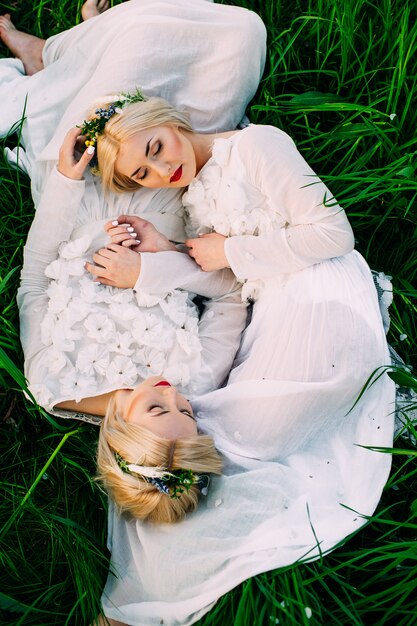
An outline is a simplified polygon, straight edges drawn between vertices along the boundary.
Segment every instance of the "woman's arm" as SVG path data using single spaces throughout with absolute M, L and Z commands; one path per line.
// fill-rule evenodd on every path
M 350 252 L 354 246 L 353 233 L 344 211 L 335 201 L 331 193 L 305 161 L 289 136 L 275 128 L 267 126 L 253 126 L 246 130 L 240 139 L 237 148 L 249 183 L 260 191 L 266 199 L 271 211 L 276 211 L 285 222 L 284 226 L 258 236 L 236 236 L 225 239 L 221 244 L 228 265 L 239 279 L 270 278 L 277 274 L 294 272 L 324 260 Z M 192 247 L 192 255 L 207 270 L 220 265 L 213 263 L 208 267 L 207 263 L 212 245 L 219 245 L 219 240 L 204 238 L 187 242 Z
M 20 325 L 21 341 L 24 351 L 27 366 L 27 362 L 33 354 L 38 352 L 41 348 L 40 326 L 46 312 L 49 298 L 46 292 L 50 281 L 45 274 L 45 268 L 56 259 L 60 244 L 70 238 L 84 191 L 85 182 L 72 180 L 67 178 L 54 169 L 50 175 L 30 229 L 24 251 L 24 260 L 21 275 L 21 284 L 16 297 L 20 312 Z
M 46 267 L 57 258 L 58 249 L 62 242 L 67 241 L 72 233 L 85 190 L 85 181 L 81 180 L 84 170 L 93 155 L 85 153 L 79 161 L 71 160 L 76 139 L 79 134 L 79 129 L 73 129 L 67 134 L 66 145 L 70 154 L 61 154 L 60 165 L 67 174 L 71 174 L 72 179 L 54 168 L 47 180 L 43 194 L 30 229 L 24 251 L 24 260 L 21 275 L 21 283 L 17 295 L 20 317 L 20 336 L 25 358 L 25 371 L 29 380 L 32 380 L 31 367 L 33 359 L 45 347 L 41 338 L 41 324 L 47 311 L 49 298 L 46 292 L 50 282 L 45 273 Z
M 185 254 L 181 252 L 149 222 L 141 217 L 130 215 L 120 215 L 117 220 L 107 223 L 104 227 L 112 242 L 93 256 L 94 264 L 88 262 L 85 267 L 100 283 L 120 288 L 133 288 L 136 293 L 157 296 L 164 296 L 175 289 L 182 289 L 209 298 L 216 298 L 233 292 L 240 287 L 230 270 L 223 270 L 207 274 Z

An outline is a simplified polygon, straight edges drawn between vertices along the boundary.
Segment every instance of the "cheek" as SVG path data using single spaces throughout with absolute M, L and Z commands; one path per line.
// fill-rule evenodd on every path
M 184 152 L 183 140 L 180 135 L 174 132 L 172 133 L 172 137 L 171 148 L 173 153 L 177 155 L 185 153 Z

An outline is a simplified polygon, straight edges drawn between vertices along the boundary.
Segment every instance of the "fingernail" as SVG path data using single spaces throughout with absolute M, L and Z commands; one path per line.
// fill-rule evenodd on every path
M 128 228 L 127 226 L 127 231 L 129 232 L 133 232 L 134 230 L 134 228 L 129 226 Z
M 113 226 L 118 226 L 119 224 L 117 220 L 115 220 L 111 222 Z
M 132 233 L 131 231 L 130 236 L 135 237 L 137 237 L 137 233 L 133 232 Z
M 136 243 L 139 244 L 142 242 L 140 240 L 136 240 Z
M 95 151 L 95 147 L 94 146 L 90 146 L 87 148 L 87 152 L 89 155 L 93 155 Z

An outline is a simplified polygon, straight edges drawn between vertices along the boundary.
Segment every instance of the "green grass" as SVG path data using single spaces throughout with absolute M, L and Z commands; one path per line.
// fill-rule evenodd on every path
M 289 132 L 310 164 L 328 184 L 349 215 L 355 231 L 358 247 L 372 267 L 393 276 L 395 295 L 389 341 L 408 364 L 416 366 L 417 182 L 417 103 L 415 89 L 417 77 L 417 19 L 415 2 L 351 0 L 266 0 L 235 2 L 259 12 L 267 25 L 269 41 L 266 73 L 250 111 L 252 121 L 277 125 Z M 29 403 L 23 396 L 22 358 L 15 301 L 24 241 L 33 213 L 28 180 L 24 175 L 9 169 L 3 158 L 0 162 L 0 451 L 1 465 L 0 528 L 0 624 L 44 626 L 86 625 L 98 611 L 100 594 L 107 571 L 105 498 L 92 481 L 96 432 L 90 425 L 55 420 Z M 247 581 L 221 599 L 199 625 L 265 626 L 279 622 L 280 626 L 321 625 L 411 626 L 417 623 L 415 588 L 417 577 L 417 448 L 405 438 L 396 440 L 392 473 L 377 511 L 364 529 L 324 559 L 263 574 Z M 74 0 L 26 0 L 1 4 L 2 13 L 11 10 L 18 26 L 44 38 L 77 22 L 81 3 Z M 410 374 L 407 383 L 417 387 L 417 378 Z

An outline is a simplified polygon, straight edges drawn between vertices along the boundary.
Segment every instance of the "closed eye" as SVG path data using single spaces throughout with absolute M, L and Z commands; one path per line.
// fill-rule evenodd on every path
M 155 404 L 155 405 L 150 406 L 148 410 L 148 412 L 152 411 L 154 409 L 160 409 L 162 412 L 163 408 L 163 407 L 159 405 Z
M 147 168 L 143 168 L 145 169 L 139 171 L 138 176 L 137 174 L 136 178 L 141 181 L 145 179 L 147 177 L 148 173 L 148 172 Z
M 154 147 L 156 148 L 153 152 L 153 156 L 157 156 L 161 151 L 163 146 L 162 147 L 162 143 L 158 141 L 155 145 Z

